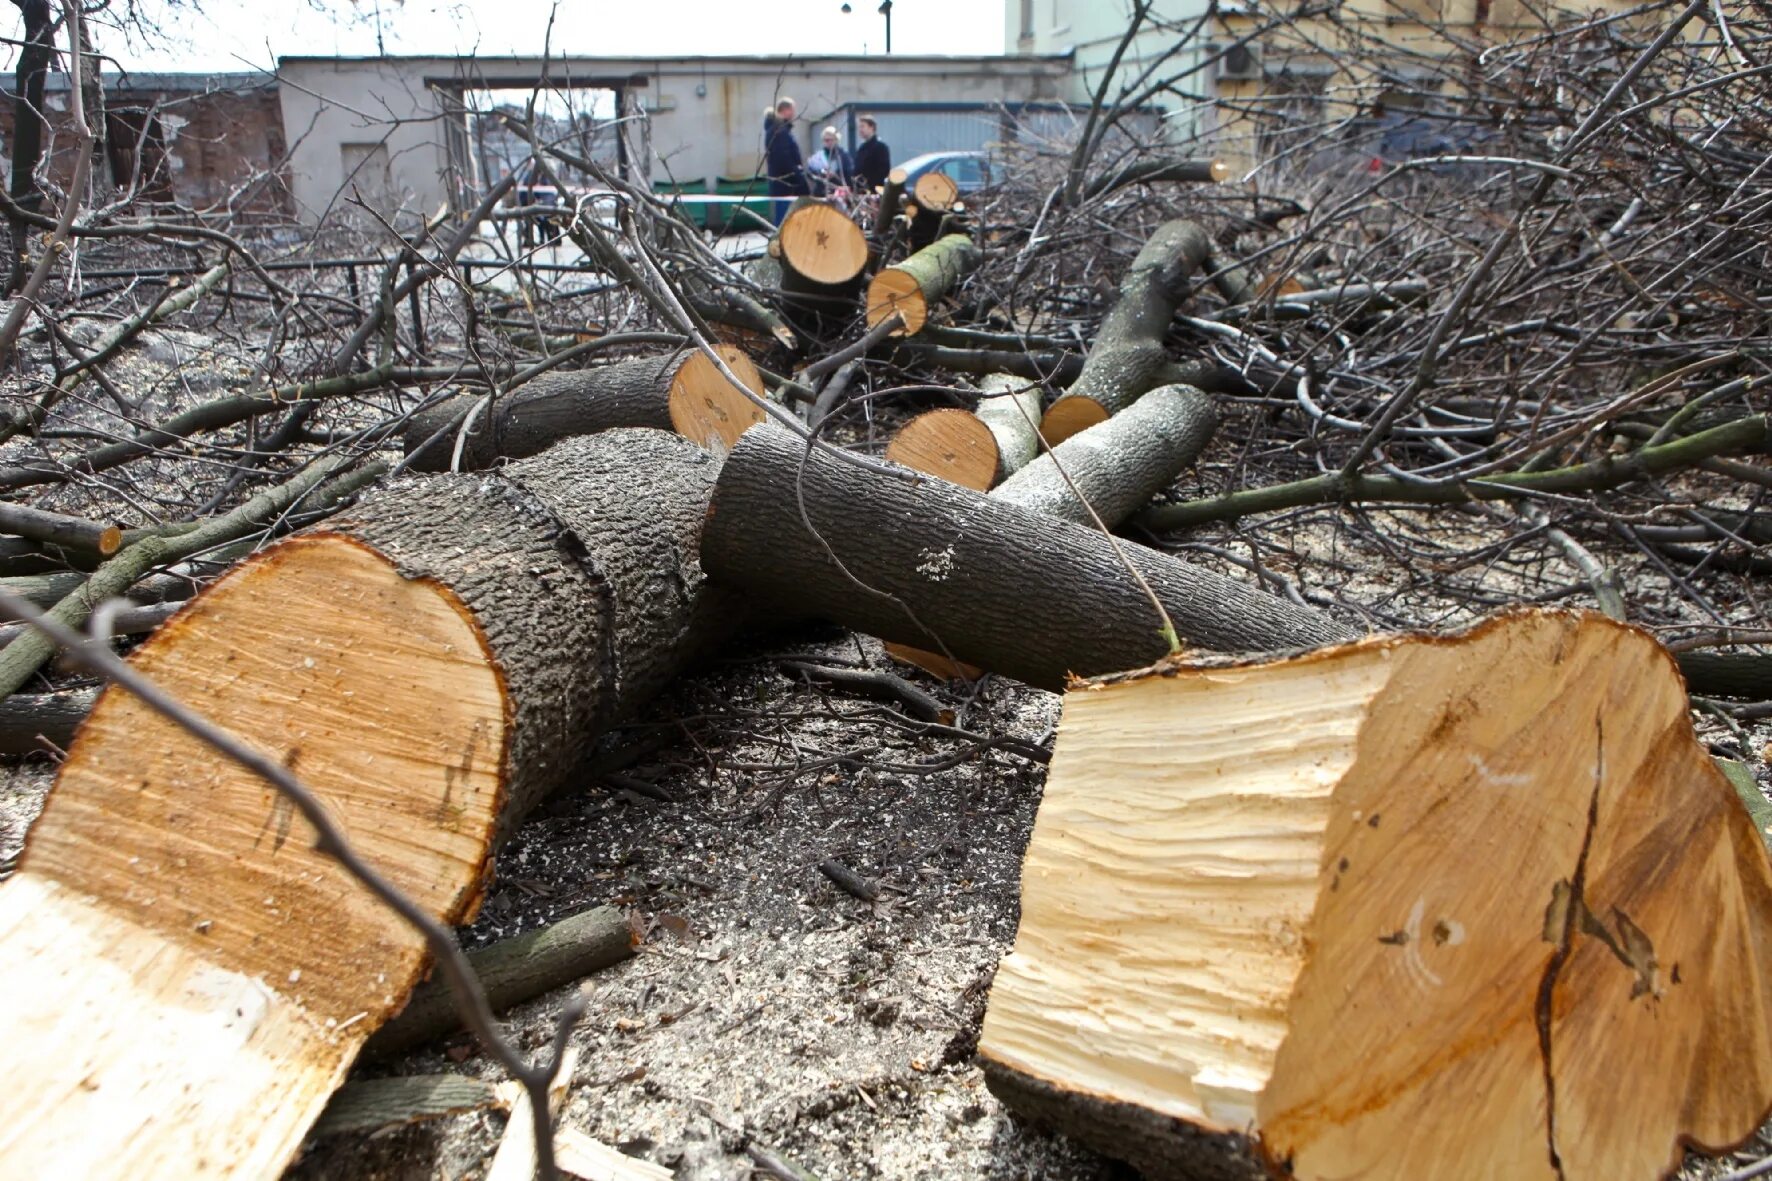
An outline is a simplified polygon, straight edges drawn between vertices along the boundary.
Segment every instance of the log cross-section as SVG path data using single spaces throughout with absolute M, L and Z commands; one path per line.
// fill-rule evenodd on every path
M 990 1086 L 1013 1108 L 1056 1125 L 1154 1179 L 1495 1178 L 1648 1181 L 1677 1167 L 1687 1143 L 1719 1150 L 1749 1137 L 1772 1107 L 1772 866 L 1750 818 L 1691 730 L 1685 691 L 1670 655 L 1648 635 L 1593 614 L 1520 611 L 1453 638 L 1389 637 L 1274 662 L 1160 667 L 1080 686 L 1067 693 L 1048 781 L 1023 868 L 1020 931 L 996 975 L 979 1046 Z
M 867 293 L 866 318 L 870 328 L 897 312 L 905 323 L 896 335 L 911 336 L 917 334 L 928 320 L 933 304 L 949 292 L 981 264 L 982 255 L 977 245 L 966 234 L 948 234 L 894 266 L 882 269 L 871 281 Z
M 320 797 L 362 855 L 434 917 L 455 923 L 472 917 L 500 834 L 577 765 L 598 733 L 644 701 L 737 620 L 733 604 L 705 588 L 696 552 L 716 465 L 703 451 L 666 432 L 624 430 L 573 440 L 494 474 L 417 476 L 370 495 L 350 513 L 253 556 L 211 587 L 135 651 L 133 664 L 183 702 L 280 758 Z M 125 1165 L 133 1177 L 275 1176 L 368 1036 L 400 1007 L 426 965 L 422 938 L 314 848 L 314 834 L 270 788 L 120 691 L 110 690 L 79 732 L 13 879 L 0 886 L 0 1066 L 19 1086 L 0 1130 L 0 1172 L 29 1177 L 106 1175 Z

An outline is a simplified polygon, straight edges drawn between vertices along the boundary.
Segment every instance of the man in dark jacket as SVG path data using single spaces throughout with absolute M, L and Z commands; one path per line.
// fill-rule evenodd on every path
M 855 152 L 854 164 L 856 172 L 867 192 L 871 193 L 883 186 L 891 169 L 891 159 L 889 147 L 877 139 L 877 124 L 873 116 L 863 115 L 858 118 L 857 125 L 862 142 Z
M 801 150 L 793 131 L 793 122 L 797 106 L 792 98 L 783 97 L 777 101 L 773 110 L 766 112 L 764 124 L 765 167 L 770 197 L 776 198 L 773 204 L 773 220 L 778 226 L 785 217 L 792 197 L 809 194 L 810 188 L 804 169 Z

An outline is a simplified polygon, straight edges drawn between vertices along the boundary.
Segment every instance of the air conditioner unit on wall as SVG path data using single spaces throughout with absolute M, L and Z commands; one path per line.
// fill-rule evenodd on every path
M 1217 62 L 1217 75 L 1219 79 L 1232 81 L 1259 80 L 1263 77 L 1263 70 L 1260 47 L 1252 43 L 1242 43 L 1229 46 Z

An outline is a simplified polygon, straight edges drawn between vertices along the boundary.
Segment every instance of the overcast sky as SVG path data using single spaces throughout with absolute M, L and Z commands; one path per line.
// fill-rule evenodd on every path
M 848 0 L 853 11 L 843 13 L 843 0 L 766 0 L 761 5 L 733 0 L 538 0 L 372 0 L 201 0 L 195 12 L 189 0 L 137 0 L 139 7 L 166 30 L 162 45 L 129 44 L 113 29 L 99 29 L 99 48 L 133 70 L 218 71 L 273 67 L 278 55 L 376 55 L 378 7 L 381 43 L 387 54 L 539 54 L 547 37 L 550 11 L 555 14 L 551 43 L 554 52 L 607 56 L 799 53 L 883 53 L 884 20 L 877 10 L 879 0 Z M 892 15 L 893 53 L 1003 53 L 1004 0 L 895 0 Z

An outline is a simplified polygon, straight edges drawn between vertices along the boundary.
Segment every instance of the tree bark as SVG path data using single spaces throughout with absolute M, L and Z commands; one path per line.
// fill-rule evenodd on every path
M 884 639 L 937 650 L 1040 687 L 1061 688 L 1067 677 L 1144 666 L 1169 651 L 1159 616 L 1120 558 L 1122 552 L 1158 596 L 1183 641 L 1210 649 L 1267 651 L 1316 646 L 1350 638 L 1353 631 L 1325 614 L 1293 605 L 1157 552 L 941 482 L 845 462 L 766 425 L 746 433 L 723 468 L 702 542 L 702 561 L 712 579 Z
M 485 395 L 462 394 L 413 416 L 402 435 L 411 470 L 448 471 L 456 459 L 456 437 L 465 425 L 467 437 L 459 454 L 459 470 L 480 470 L 502 459 L 525 458 L 539 454 L 565 438 L 625 427 L 676 430 L 702 445 L 710 434 L 729 435 L 732 442 L 745 426 L 762 419 L 764 413 L 734 388 L 702 352 L 687 350 L 655 357 L 637 358 L 580 370 L 546 373 L 490 403 Z M 760 395 L 764 385 L 748 355 L 734 346 L 720 345 L 715 349 L 752 390 Z
M 928 320 L 932 304 L 952 290 L 982 263 L 982 252 L 968 235 L 948 234 L 894 266 L 882 269 L 875 275 L 868 288 L 866 316 L 870 327 L 897 312 L 905 320 L 899 335 L 914 336 Z
M 1196 461 L 1216 430 L 1219 416 L 1211 397 L 1187 385 L 1168 385 L 1150 391 L 1122 413 L 1071 437 L 1015 473 L 991 494 L 995 500 L 1092 528 L 1097 517 L 1112 530 Z
M 1750 1137 L 1772 1106 L 1772 866 L 1748 813 L 1694 735 L 1681 682 L 1667 653 L 1647 635 L 1588 612 L 1514 612 L 1455 637 L 1390 636 L 1270 663 L 1183 662 L 1081 685 L 1067 693 L 1048 780 L 1023 867 L 1020 931 L 995 975 L 978 1049 L 990 1087 L 1005 1103 L 1137 1168 L 1153 1179 L 1508 1177 L 1653 1179 L 1678 1167 L 1688 1145 L 1715 1152 Z
M 1195 184 L 1218 184 L 1229 177 L 1231 169 L 1225 161 L 1167 158 L 1153 158 L 1098 176 L 1085 189 L 1083 196 L 1087 200 L 1132 184 L 1169 182 Z
M 63 750 L 67 748 L 81 722 L 87 717 L 97 696 L 97 689 L 82 688 L 41 694 L 11 694 L 0 700 L 0 755 L 18 755 L 47 752 L 44 740 Z
M 571 441 L 494 474 L 424 476 L 397 482 L 326 525 L 268 548 L 238 566 L 136 650 L 131 663 L 192 707 L 281 758 L 320 796 L 362 854 L 422 909 L 449 923 L 470 918 L 487 881 L 494 846 L 525 809 L 571 774 L 601 730 L 636 708 L 738 619 L 732 599 L 707 589 L 696 554 L 716 465 L 690 442 L 655 431 L 614 431 Z M 0 1061 L 34 1085 L 16 1098 L 6 1162 L 23 1175 L 87 1175 L 129 1160 L 136 1175 L 190 1176 L 193 1161 L 221 1162 L 245 1175 L 274 1175 L 285 1163 L 366 1037 L 399 1009 L 425 966 L 423 939 L 314 847 L 314 834 L 257 780 L 122 692 L 109 691 L 81 729 L 15 876 L 0 886 L 0 998 L 12 1020 Z M 128 1086 L 92 1086 L 115 1071 Z
M 467 954 L 493 1011 L 500 1012 L 633 956 L 639 936 L 627 914 L 615 907 L 601 906 L 581 911 L 543 928 L 496 942 Z M 370 1038 L 363 1048 L 364 1057 L 391 1057 L 462 1028 L 454 996 L 442 981 L 433 980 L 419 986 L 404 1009 Z
M 1131 405 L 1143 393 L 1164 381 L 1164 368 L 1171 363 L 1162 344 L 1177 305 L 1189 294 L 1189 277 L 1211 255 L 1211 237 L 1195 222 L 1179 220 L 1160 225 L 1137 255 L 1122 282 L 1117 301 L 1104 320 L 1076 383 L 1048 409 L 1042 431 L 1053 445 Z

